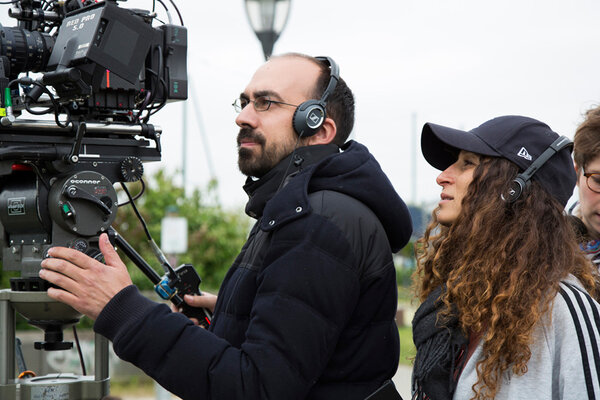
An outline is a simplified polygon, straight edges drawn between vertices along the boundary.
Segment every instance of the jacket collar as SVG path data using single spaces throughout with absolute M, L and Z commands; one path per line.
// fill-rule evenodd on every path
M 243 188 L 249 197 L 245 210 L 246 214 L 254 218 L 260 218 L 263 214 L 266 203 L 277 194 L 280 189 L 287 185 L 292 178 L 302 171 L 329 156 L 339 152 L 339 146 L 332 144 L 325 145 L 316 145 L 300 147 L 295 151 L 279 162 L 275 167 L 262 177 L 257 180 L 248 177 Z M 306 208 L 301 206 L 297 207 Z

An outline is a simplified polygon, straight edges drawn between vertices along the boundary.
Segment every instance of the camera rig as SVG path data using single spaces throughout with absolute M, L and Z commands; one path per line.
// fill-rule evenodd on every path
M 35 343 L 36 349 L 61 350 L 71 348 L 73 343 L 63 342 L 63 328 L 77 323 L 80 317 L 76 310 L 47 298 L 48 283 L 38 277 L 41 262 L 51 246 L 72 247 L 101 261 L 102 257 L 98 247 L 98 236 L 106 231 L 114 242 L 155 284 L 160 296 L 183 306 L 183 293 L 198 293 L 199 278 L 189 264 L 173 270 L 153 241 L 149 238 L 166 273 L 162 279 L 111 227 L 119 205 L 114 184 L 119 182 L 130 196 L 124 183 L 142 180 L 144 162 L 161 161 L 161 128 L 149 123 L 149 119 L 168 102 L 187 99 L 187 31 L 184 25 L 161 24 L 154 28 L 155 12 L 122 8 L 113 0 L 98 2 L 91 0 L 16 0 L 8 13 L 19 22 L 16 27 L 0 27 L 0 254 L 4 270 L 20 271 L 20 278 L 11 278 L 11 289 L 0 291 L 0 398 L 35 398 L 40 388 L 61 391 L 61 399 L 96 399 L 108 394 L 107 340 L 96 334 L 96 377 L 76 376 L 15 377 L 15 358 L 19 353 L 19 346 L 15 351 L 14 313 L 19 311 L 31 324 L 45 330 L 44 342 Z M 195 316 L 209 323 L 204 314 Z

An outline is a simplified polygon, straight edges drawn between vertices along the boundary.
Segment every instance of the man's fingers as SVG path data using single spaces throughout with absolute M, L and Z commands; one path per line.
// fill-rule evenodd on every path
M 40 277 L 49 281 L 53 281 L 51 282 L 57 284 L 56 280 L 62 280 L 66 279 L 73 280 L 78 278 L 81 272 L 81 269 L 69 262 L 63 259 L 57 258 L 48 258 L 41 262 L 42 269 L 40 272 Z M 44 276 L 41 275 L 44 273 Z
M 58 286 L 63 289 L 70 292 L 74 292 L 77 286 L 76 282 L 68 276 L 50 269 L 42 269 L 39 273 L 39 277 L 53 284 Z
M 97 319 L 98 315 L 101 310 L 94 302 L 93 300 L 85 296 L 79 296 L 75 293 L 70 292 L 59 288 L 52 288 L 52 287 L 47 290 L 48 297 L 55 300 L 66 304 L 70 306 L 80 313 L 86 315 L 94 320 Z
M 48 288 L 47 293 L 50 298 L 67 304 L 72 306 L 72 307 L 76 308 L 77 301 L 77 297 L 67 291 L 55 288 Z
M 211 294 L 206 292 L 204 292 L 201 296 L 195 295 L 185 295 L 184 300 L 187 304 L 193 307 L 202 307 L 207 309 L 213 312 L 217 301 L 217 296 Z
M 82 269 L 86 269 L 90 267 L 96 260 L 92 259 L 88 256 L 81 252 L 70 248 L 62 247 L 53 247 L 48 250 L 49 256 L 55 259 L 61 259 L 66 260 Z
M 109 239 L 107 233 L 102 233 L 99 239 L 99 247 L 104 257 L 106 265 L 113 266 L 125 267 L 125 266 Z
M 48 254 L 50 258 L 44 259 L 41 264 L 42 268 L 39 274 L 41 278 L 62 288 L 48 291 L 50 297 L 68 304 L 77 310 L 93 319 L 97 318 L 108 302 L 122 289 L 132 284 L 131 279 L 126 268 L 109 242 L 107 235 L 103 234 L 99 240 L 99 246 L 107 262 L 106 265 L 76 250 L 62 247 L 56 247 L 49 249 Z
M 48 250 L 48 256 L 52 257 L 46 260 L 54 260 L 60 259 L 68 261 L 74 269 L 88 269 L 96 267 L 104 267 L 104 265 L 98 261 L 79 251 L 70 248 L 60 247 L 53 247 Z M 106 233 L 103 233 L 99 239 L 99 247 L 104 257 L 106 265 L 119 268 L 126 268 L 119 256 L 110 242 Z M 58 270 L 59 265 L 54 263 L 47 267 L 57 270 L 63 274 L 66 270 Z M 45 261 L 44 260 L 41 265 L 46 268 Z M 73 271 L 69 268 L 69 276 Z
M 185 295 L 184 297 L 184 301 L 189 305 L 193 307 L 205 307 L 207 302 L 205 297 L 206 296 L 190 295 Z

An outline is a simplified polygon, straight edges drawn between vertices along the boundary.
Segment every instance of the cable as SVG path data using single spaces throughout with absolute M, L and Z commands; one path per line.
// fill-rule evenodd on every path
M 85 364 L 82 352 L 75 325 L 73 325 L 72 328 L 75 341 L 82 369 L 82 375 L 85 376 L 87 375 L 86 370 Z
M 32 107 L 30 103 L 25 103 L 25 107 L 28 112 L 33 115 L 43 115 L 51 113 L 55 112 L 54 111 L 54 107 L 48 107 L 47 109 L 39 111 L 36 111 L 31 108 Z
M 162 51 L 162 47 L 159 45 L 152 47 L 152 54 L 151 59 L 153 59 L 155 53 L 158 51 L 158 72 L 156 72 L 150 68 L 146 68 L 146 72 L 153 76 L 152 80 L 156 81 L 154 85 L 158 85 L 160 81 L 160 73 L 162 73 L 163 66 Z M 140 118 L 142 121 L 142 123 L 148 123 L 151 114 L 149 110 L 153 109 L 152 105 L 156 96 L 156 91 L 149 92 L 151 96 L 144 101 L 144 108 L 140 109 Z M 141 118 L 141 114 L 145 111 L 148 113 L 145 117 Z
M 132 198 L 133 202 L 134 201 L 138 199 L 142 196 L 145 191 L 146 187 L 145 182 L 143 179 L 140 179 L 141 187 L 142 185 L 141 191 Z M 129 199 L 128 201 L 121 204 L 118 204 L 118 207 L 124 206 L 131 203 L 131 202 Z
M 151 73 L 155 75 L 156 79 L 156 83 L 158 84 L 163 72 L 164 65 L 163 64 L 163 54 L 162 47 L 163 46 L 159 45 L 155 47 L 154 46 L 153 53 L 158 52 L 158 61 L 157 72 L 150 70 Z M 151 99 L 150 100 L 150 104 L 153 104 L 155 96 L 156 96 L 156 90 L 152 95 Z
M 50 184 L 44 180 L 44 178 L 41 173 L 38 166 L 35 163 L 31 162 L 26 162 L 26 164 L 30 166 L 38 177 L 42 183 L 46 188 L 49 192 L 50 188 Z
M 33 81 L 32 84 L 37 86 L 41 88 L 50 98 L 50 100 L 54 106 L 55 122 L 59 127 L 63 128 L 67 128 L 72 122 L 70 111 L 67 107 L 61 105 L 56 99 L 52 93 L 47 87 L 47 86 L 38 81 Z M 66 122 L 63 124 L 59 119 L 60 111 L 63 110 L 66 116 Z M 29 108 L 29 104 L 26 105 L 27 110 L 31 112 Z
M 158 51 L 158 72 L 147 68 L 147 72 L 151 74 L 154 77 L 156 84 L 160 84 L 162 86 L 163 96 L 162 100 L 158 106 L 154 106 L 154 100 L 156 96 L 157 91 L 154 91 L 149 101 L 150 105 L 146 107 L 147 115 L 143 118 L 142 123 L 148 123 L 150 116 L 155 114 L 166 105 L 168 94 L 168 87 L 162 76 L 163 76 L 164 65 L 162 55 L 162 48 L 159 44 L 158 46 L 154 47 L 153 52 Z
M 172 4 L 176 11 L 178 15 L 182 26 L 184 26 L 184 23 L 181 14 L 178 9 L 176 5 L 173 0 L 169 0 L 171 4 Z
M 137 207 L 135 204 L 134 200 L 131 195 L 124 182 L 120 182 L 120 184 L 129 199 L 129 203 L 132 205 L 134 212 L 140 221 L 144 230 L 148 240 L 152 240 L 152 238 L 147 227 L 147 225 L 145 221 L 139 212 Z
M 162 0 L 158 0 L 158 2 L 162 5 L 165 10 L 166 11 L 169 23 L 170 24 L 172 24 L 172 18 L 168 8 Z
M 149 103 L 150 98 L 152 93 L 148 90 L 146 90 L 145 93 L 145 97 L 141 104 L 139 105 L 138 110 L 139 110 L 136 116 L 135 117 L 137 121 L 137 122 L 141 123 L 142 119 L 141 115 L 146 108 Z
M 294 156 L 298 148 L 298 145 L 302 136 L 298 134 L 298 138 L 295 145 L 292 154 L 291 152 L 290 160 L 283 175 L 282 179 L 276 191 L 277 193 L 281 189 L 286 179 L 289 170 L 294 160 Z
M 23 85 L 33 85 L 42 89 L 42 91 L 48 95 L 52 106 L 40 111 L 36 111 L 31 108 L 36 106 L 32 104 L 32 98 L 25 102 L 25 109 L 33 115 L 43 115 L 54 112 L 56 125 L 62 128 L 67 128 L 71 122 L 71 116 L 69 110 L 65 107 L 60 105 L 51 91 L 47 87 L 40 82 L 27 77 L 15 79 L 9 82 L 8 86 L 9 88 L 16 83 L 19 83 Z M 66 122 L 62 123 L 59 119 L 60 110 L 63 110 L 67 117 Z
M 38 81 L 33 81 L 32 84 L 41 88 L 50 98 L 50 99 L 54 105 L 58 105 L 58 103 L 52 92 L 47 88 L 47 86 Z
M 160 82 L 164 90 L 164 94 L 163 98 L 161 102 L 158 106 L 154 107 L 154 106 L 146 108 L 149 110 L 153 110 L 148 114 L 146 121 L 144 122 L 147 123 L 150 116 L 155 114 L 165 106 L 167 101 L 167 91 L 168 89 L 166 83 L 163 78 L 160 78 L 159 82 Z
M 9 82 L 9 87 L 15 83 L 19 83 L 29 85 L 34 85 L 39 87 L 48 95 L 53 106 L 45 110 L 41 111 L 36 111 L 32 109 L 31 101 L 25 102 L 25 107 L 28 112 L 34 115 L 42 115 L 47 114 L 53 111 L 55 115 L 55 121 L 57 125 L 62 128 L 66 128 L 72 123 L 70 112 L 67 108 L 61 105 L 56 99 L 51 91 L 47 87 L 47 86 L 38 81 L 32 81 L 31 78 L 26 79 L 24 78 L 18 78 L 20 79 L 15 79 Z M 66 122 L 62 123 L 59 119 L 61 109 L 66 115 Z
M 123 182 L 119 182 L 128 197 L 136 215 L 141 223 L 148 239 L 148 242 L 151 247 L 151 249 L 163 267 L 168 276 L 172 279 L 177 276 L 177 275 L 161 250 L 151 236 L 147 227 L 147 225 L 138 210 L 133 199 L 126 186 Z
M 62 106 L 60 106 L 64 111 L 66 115 L 66 123 L 64 124 L 60 122 L 59 117 L 60 113 L 58 107 L 55 111 L 55 122 L 59 127 L 63 128 L 67 128 L 72 122 L 70 111 L 66 107 Z
M 11 80 L 8 84 L 7 86 L 10 88 L 11 87 L 16 83 L 19 83 L 21 80 L 21 78 L 18 78 Z
M 160 23 L 160 24 L 164 25 L 167 23 L 161 19 L 157 17 L 154 17 L 154 19 Z

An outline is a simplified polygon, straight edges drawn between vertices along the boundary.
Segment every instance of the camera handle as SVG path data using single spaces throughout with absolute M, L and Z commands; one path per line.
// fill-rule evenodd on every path
M 209 310 L 202 308 L 199 309 L 188 305 L 184 302 L 183 297 L 185 294 L 200 295 L 199 285 L 201 280 L 197 273 L 191 264 L 184 264 L 173 271 L 175 276 L 170 273 L 166 274 L 161 278 L 154 270 L 128 242 L 111 227 L 108 231 L 110 241 L 120 249 L 150 280 L 155 286 L 155 290 L 162 299 L 169 300 L 177 307 L 183 307 L 183 313 L 189 317 L 196 318 L 201 326 L 208 328 L 211 322 L 212 314 Z
M 67 155 L 66 160 L 69 163 L 74 164 L 79 161 L 79 157 L 82 141 L 84 136 L 86 132 L 86 123 L 82 121 L 83 122 L 75 123 L 77 127 L 75 141 L 69 155 Z

